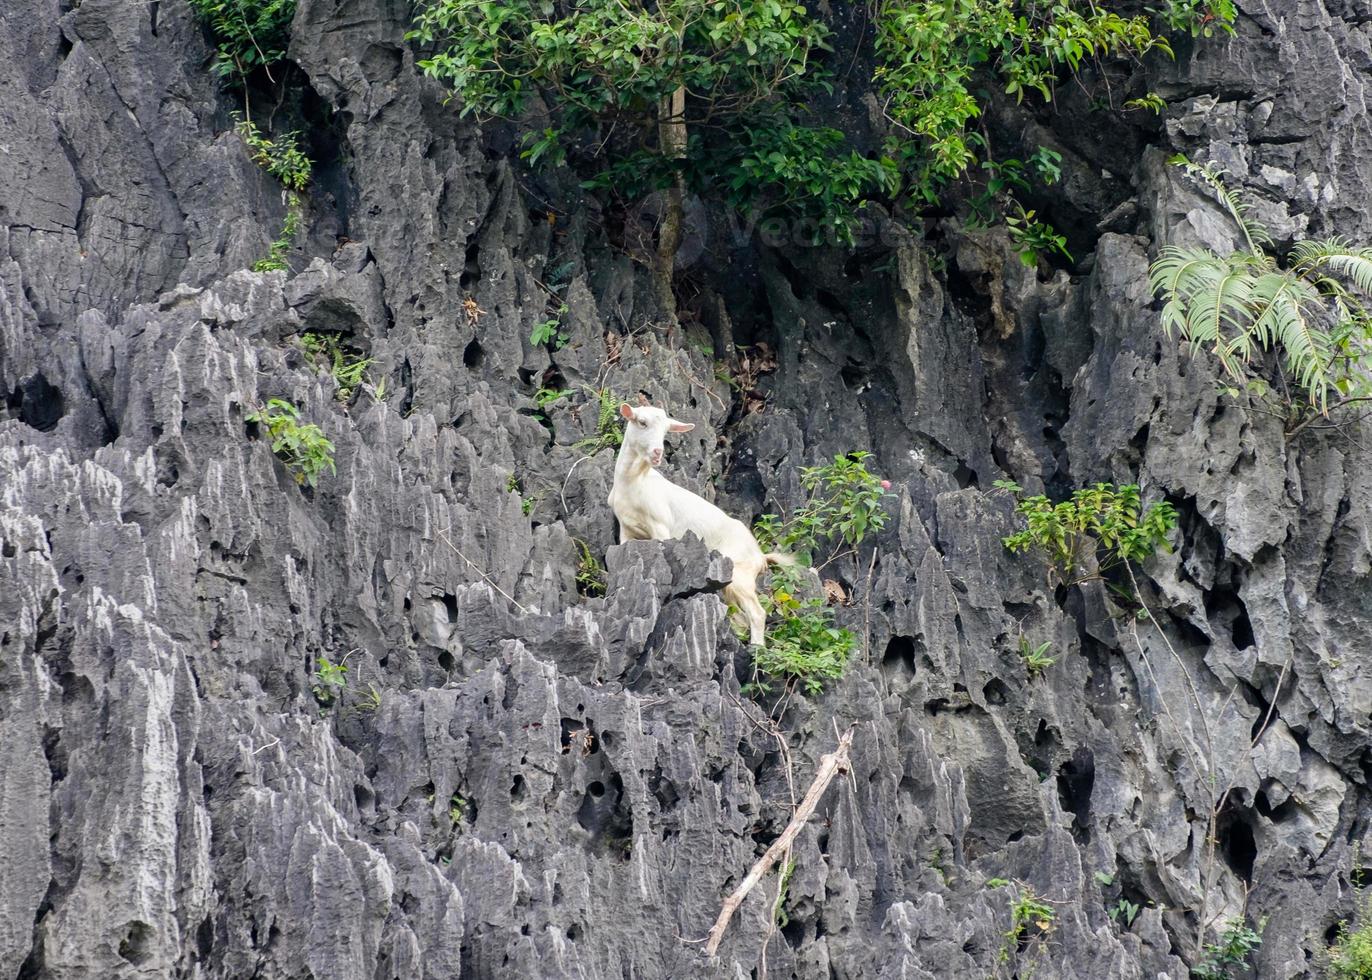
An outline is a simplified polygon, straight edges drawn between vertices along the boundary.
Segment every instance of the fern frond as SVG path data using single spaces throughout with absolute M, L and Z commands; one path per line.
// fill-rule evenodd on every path
M 1257 279 L 1252 294 L 1255 313 L 1251 333 L 1265 347 L 1279 347 L 1287 367 L 1309 393 L 1312 403 L 1323 405 L 1326 390 L 1330 386 L 1329 366 L 1331 359 L 1330 339 L 1327 332 L 1311 323 L 1306 309 L 1318 310 L 1319 296 L 1309 284 L 1288 273 L 1272 273 Z
M 1188 162 L 1185 166 L 1188 174 L 1200 177 L 1215 193 L 1243 234 L 1250 254 L 1257 257 L 1263 257 L 1262 248 L 1273 245 L 1273 240 L 1266 227 L 1248 216 L 1251 206 L 1227 187 L 1224 181 L 1227 172 L 1212 165 L 1201 165 Z
M 1321 267 L 1325 267 L 1352 280 L 1364 294 L 1372 295 L 1372 248 L 1358 248 L 1350 246 L 1344 239 L 1335 238 L 1325 241 L 1310 241 L 1298 243 L 1292 251 L 1293 267 L 1305 276 Z

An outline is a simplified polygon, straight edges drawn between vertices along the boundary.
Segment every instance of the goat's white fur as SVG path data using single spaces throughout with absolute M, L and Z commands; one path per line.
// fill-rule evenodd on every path
M 725 599 L 747 618 L 752 645 L 765 645 L 765 613 L 757 598 L 756 581 L 770 564 L 791 562 L 788 556 L 763 552 L 747 526 L 696 494 L 672 483 L 657 470 L 663 458 L 663 441 L 667 432 L 689 432 L 695 425 L 670 418 L 663 410 L 649 406 L 632 407 L 626 403 L 619 407 L 627 426 L 616 464 L 609 503 L 619 522 L 621 543 L 630 540 L 682 538 L 689 530 L 701 538 L 707 547 L 728 557 L 733 563 L 732 581 L 724 590 Z

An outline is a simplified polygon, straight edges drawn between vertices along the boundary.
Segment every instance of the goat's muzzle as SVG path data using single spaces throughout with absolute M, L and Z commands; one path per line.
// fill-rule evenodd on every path
M 655 467 L 659 466 L 661 464 L 663 457 L 663 452 L 660 448 L 652 451 L 649 455 L 650 464 Z

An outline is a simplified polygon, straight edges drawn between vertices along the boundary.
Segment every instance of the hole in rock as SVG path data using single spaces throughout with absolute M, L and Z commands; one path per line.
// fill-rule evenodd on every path
M 465 346 L 463 353 L 463 362 L 464 366 L 470 369 L 476 369 L 480 367 L 484 359 L 484 349 L 478 340 L 474 339 Z
M 41 432 L 52 432 L 66 412 L 65 401 L 60 391 L 49 383 L 43 373 L 36 373 L 16 386 L 7 399 L 7 407 L 11 416 L 16 416 L 27 425 Z
M 883 671 L 890 675 L 904 672 L 913 678 L 917 672 L 915 660 L 915 644 L 912 638 L 904 636 L 892 636 L 887 645 L 881 664 Z
M 121 958 L 134 965 L 142 965 L 150 958 L 153 935 L 153 930 L 149 925 L 140 921 L 134 921 L 127 924 L 125 935 L 119 945 L 118 951 Z
M 1230 810 L 1222 814 L 1217 824 L 1217 834 L 1221 851 L 1227 864 L 1245 883 L 1251 884 L 1254 866 L 1257 855 L 1257 848 L 1252 828 L 1240 811 Z
M 1090 806 L 1095 774 L 1093 753 L 1085 747 L 1078 747 L 1070 759 L 1059 768 L 1057 783 L 1060 804 L 1064 810 L 1074 814 L 1074 828 L 1086 833 L 1090 817 Z

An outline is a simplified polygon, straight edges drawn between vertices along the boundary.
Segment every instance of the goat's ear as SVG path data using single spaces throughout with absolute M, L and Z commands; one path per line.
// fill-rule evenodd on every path
M 632 419 L 634 416 L 634 409 L 627 403 L 622 403 L 619 408 L 619 412 L 622 417 L 626 419 Z
M 693 423 L 684 423 L 673 419 L 669 419 L 669 431 L 680 433 L 691 431 L 695 427 Z

